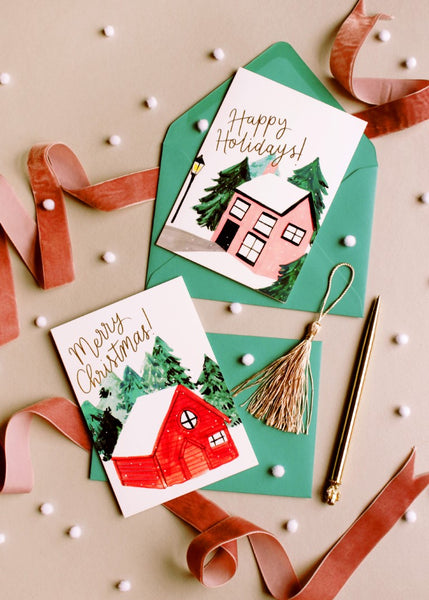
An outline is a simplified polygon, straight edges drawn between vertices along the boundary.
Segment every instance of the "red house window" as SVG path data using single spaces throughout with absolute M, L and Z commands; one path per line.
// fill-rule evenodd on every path
M 258 231 L 267 237 L 270 235 L 274 226 L 277 221 L 277 219 L 267 213 L 262 213 L 254 226 L 254 230 Z
M 210 436 L 208 439 L 210 447 L 215 447 L 223 444 L 227 442 L 227 438 L 225 433 L 224 430 L 220 430 L 220 431 Z
M 257 260 L 265 245 L 265 242 L 256 236 L 250 233 L 249 232 L 246 236 L 237 253 L 237 255 L 241 258 L 246 262 L 253 265 Z
M 242 199 L 241 198 L 237 198 L 230 210 L 230 214 L 237 218 L 238 220 L 242 220 L 250 206 L 250 204 L 246 202 Z
M 186 409 L 181 413 L 180 418 L 180 422 L 182 426 L 186 429 L 190 430 L 195 428 L 197 424 L 198 420 L 197 416 L 191 411 Z
M 287 240 L 293 244 L 297 246 L 300 244 L 305 235 L 306 231 L 291 223 L 289 223 L 286 228 L 281 237 Z

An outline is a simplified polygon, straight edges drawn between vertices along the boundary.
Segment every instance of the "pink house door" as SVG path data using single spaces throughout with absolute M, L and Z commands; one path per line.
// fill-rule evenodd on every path
M 240 227 L 240 225 L 228 219 L 225 223 L 223 227 L 215 241 L 221 247 L 226 251 L 227 251 L 236 234 Z

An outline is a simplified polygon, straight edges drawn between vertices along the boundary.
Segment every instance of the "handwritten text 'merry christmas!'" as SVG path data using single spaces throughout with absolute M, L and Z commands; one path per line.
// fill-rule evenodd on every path
M 287 124 L 287 118 L 264 114 L 254 115 L 247 114 L 245 109 L 232 108 L 228 116 L 227 128 L 221 128 L 217 129 L 216 151 L 221 151 L 225 154 L 236 148 L 243 153 L 257 152 L 260 156 L 267 154 L 276 156 L 271 165 L 278 166 L 285 155 L 298 161 L 301 157 L 307 138 L 305 137 L 298 143 L 292 143 L 282 140 L 287 132 L 292 130 Z
M 141 344 L 149 339 L 152 326 L 145 310 L 142 307 L 143 320 L 136 330 L 125 335 L 125 329 L 124 322 L 130 319 L 130 317 L 121 317 L 118 312 L 109 319 L 100 323 L 88 337 L 80 336 L 77 341 L 68 348 L 68 353 L 77 359 L 78 365 L 76 372 L 76 382 L 83 393 L 87 394 L 99 387 L 108 374 L 125 362 L 129 355 L 137 352 Z

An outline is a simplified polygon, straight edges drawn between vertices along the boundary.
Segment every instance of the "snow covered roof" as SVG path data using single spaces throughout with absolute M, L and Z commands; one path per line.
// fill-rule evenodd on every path
M 236 191 L 281 215 L 285 213 L 294 205 L 301 200 L 308 196 L 309 192 L 272 173 L 256 177 L 236 188 Z

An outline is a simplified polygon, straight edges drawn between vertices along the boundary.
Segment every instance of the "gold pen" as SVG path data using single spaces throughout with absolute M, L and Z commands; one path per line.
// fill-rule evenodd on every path
M 364 328 L 360 344 L 360 350 L 357 357 L 350 393 L 349 400 L 345 409 L 344 418 L 338 439 L 334 460 L 332 464 L 332 469 L 324 495 L 324 501 L 331 505 L 338 501 L 340 494 L 339 488 L 341 484 L 347 455 L 350 443 L 362 392 L 369 363 L 371 352 L 373 346 L 379 313 L 380 297 L 378 296 L 373 300 Z

